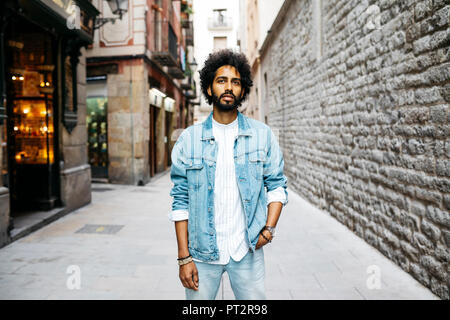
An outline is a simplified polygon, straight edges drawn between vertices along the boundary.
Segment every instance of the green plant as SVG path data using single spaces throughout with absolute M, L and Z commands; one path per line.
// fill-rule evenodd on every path
M 194 13 L 192 9 L 193 8 L 187 5 L 183 5 L 182 3 L 181 10 L 181 11 L 190 15 Z

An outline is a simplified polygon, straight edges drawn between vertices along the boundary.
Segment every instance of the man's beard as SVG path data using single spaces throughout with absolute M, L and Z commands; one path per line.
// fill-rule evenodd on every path
M 229 91 L 225 91 L 225 93 L 223 93 L 219 98 L 213 91 L 212 99 L 213 97 L 213 105 L 217 107 L 221 111 L 231 111 L 238 108 L 240 106 L 241 100 L 236 98 L 236 97 L 233 93 Z M 231 104 L 224 104 L 220 102 L 224 95 L 232 95 L 235 101 Z

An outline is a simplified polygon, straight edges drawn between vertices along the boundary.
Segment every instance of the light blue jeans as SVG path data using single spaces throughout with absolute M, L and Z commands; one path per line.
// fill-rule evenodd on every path
M 234 295 L 237 300 L 265 300 L 265 275 L 264 256 L 263 249 L 261 248 L 253 252 L 248 252 L 241 261 L 237 262 L 231 258 L 228 264 L 224 265 L 212 264 L 200 262 L 195 262 L 198 271 L 199 283 L 199 287 L 197 291 L 186 288 L 186 300 L 213 300 L 216 298 L 223 272 L 227 272 Z

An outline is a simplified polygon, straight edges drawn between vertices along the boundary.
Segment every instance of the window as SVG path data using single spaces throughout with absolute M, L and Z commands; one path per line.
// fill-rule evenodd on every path
M 215 51 L 227 48 L 227 37 L 214 37 L 214 49 Z

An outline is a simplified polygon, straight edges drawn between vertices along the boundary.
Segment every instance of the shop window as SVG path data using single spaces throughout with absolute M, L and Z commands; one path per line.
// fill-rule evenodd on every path
M 55 41 L 52 36 L 33 25 L 22 21 L 10 24 L 5 43 L 6 61 L 7 106 L 8 118 L 3 133 L 6 137 L 7 145 L 3 154 L 8 158 L 2 165 L 2 175 L 10 190 L 12 214 L 17 210 L 30 208 L 51 209 L 55 205 L 57 197 L 57 169 L 55 165 L 54 117 L 55 71 Z
M 42 34 L 28 33 L 8 42 L 11 52 L 12 63 L 9 68 L 8 83 L 11 118 L 10 125 L 10 131 L 14 139 L 13 143 L 15 164 L 45 164 L 54 162 L 53 135 L 54 131 L 53 124 L 53 73 L 55 66 L 51 62 L 52 45 L 49 37 Z

